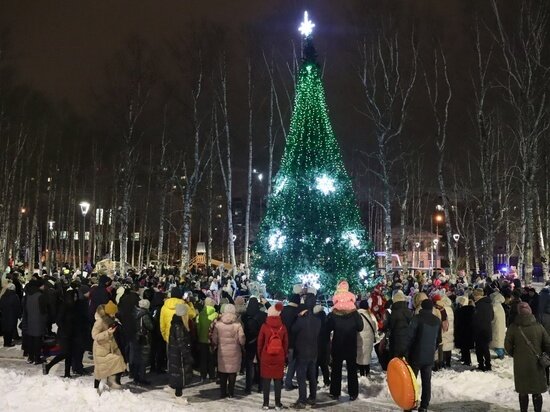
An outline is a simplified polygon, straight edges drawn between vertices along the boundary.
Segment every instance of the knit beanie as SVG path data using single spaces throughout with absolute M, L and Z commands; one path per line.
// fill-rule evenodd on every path
M 185 316 L 187 313 L 187 306 L 184 304 L 177 304 L 175 308 L 175 314 L 178 316 Z
M 173 298 L 177 298 L 181 299 L 183 297 L 183 293 L 181 289 L 180 288 L 176 286 L 177 287 L 173 287 L 170 291 L 170 297 Z
M 141 299 L 138 304 L 139 307 L 143 309 L 149 309 L 150 307 L 150 301 L 146 299 Z
M 528 315 L 532 314 L 532 312 L 531 308 L 527 302 L 522 302 L 518 304 L 518 313 L 524 315 Z
M 106 314 L 110 316 L 111 316 L 115 315 L 118 311 L 118 308 L 116 304 L 111 301 L 110 301 L 105 305 L 104 309 Z
M 10 282 L 9 284 L 8 282 L 7 289 L 8 290 L 15 291 L 16 289 L 16 288 L 15 284 Z
M 235 301 L 235 306 L 244 306 L 246 304 L 245 300 L 242 296 L 238 296 L 237 298 L 236 296 L 234 303 Z
M 433 309 L 433 304 L 431 300 L 427 299 L 422 301 L 421 306 L 422 309 L 432 311 Z
M 236 313 L 236 309 L 234 305 L 229 303 L 227 303 L 223 305 L 221 309 L 221 313 L 224 314 L 228 313 L 230 314 L 234 314 Z
M 267 312 L 268 317 L 271 317 L 280 316 L 280 314 L 283 308 L 283 304 L 280 302 L 278 302 L 274 305 L 270 306 L 270 307 Z
M 215 306 L 215 303 L 213 299 L 209 297 L 207 297 L 204 302 L 204 305 L 207 306 L 213 306 L 211 307 Z
M 300 303 L 300 295 L 298 294 L 292 294 L 289 299 L 289 303 L 294 303 L 292 304 L 299 305 Z
M 364 299 L 360 301 L 359 306 L 360 309 L 367 310 L 369 309 L 369 304 L 367 299 Z

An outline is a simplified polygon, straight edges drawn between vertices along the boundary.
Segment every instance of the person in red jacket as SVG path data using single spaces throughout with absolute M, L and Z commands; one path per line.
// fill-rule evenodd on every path
M 271 380 L 274 380 L 275 402 L 276 410 L 282 409 L 281 399 L 282 381 L 284 373 L 285 362 L 288 352 L 288 332 L 281 319 L 280 314 L 283 308 L 282 302 L 279 302 L 268 309 L 268 316 L 265 322 L 261 327 L 258 338 L 258 355 L 260 366 L 260 375 L 262 379 L 263 393 L 263 405 L 262 409 L 269 410 L 269 400 Z

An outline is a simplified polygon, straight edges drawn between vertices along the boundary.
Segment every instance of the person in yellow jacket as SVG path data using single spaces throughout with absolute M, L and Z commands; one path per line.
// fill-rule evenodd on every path
M 166 299 L 160 313 L 160 328 L 161 334 L 165 342 L 168 342 L 172 318 L 175 313 L 175 309 L 178 304 L 183 304 L 187 306 L 187 314 L 182 318 L 186 328 L 189 329 L 189 320 L 194 318 L 196 315 L 195 309 L 182 299 L 183 293 L 179 287 L 174 287 L 170 292 L 170 298 Z

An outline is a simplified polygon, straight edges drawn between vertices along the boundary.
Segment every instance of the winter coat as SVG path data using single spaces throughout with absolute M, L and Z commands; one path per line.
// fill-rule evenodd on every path
M 96 311 L 95 322 L 91 333 L 93 341 L 94 379 L 104 379 L 112 375 L 126 371 L 126 364 L 119 348 L 116 342 L 113 330 L 108 328 L 115 323 L 114 319 L 107 315 L 104 310 L 104 305 L 99 305 Z
M 506 326 L 505 313 L 503 305 L 505 298 L 499 293 L 493 293 L 491 296 L 492 300 L 494 317 L 491 325 L 492 329 L 492 340 L 490 344 L 490 348 L 504 348 L 504 343 L 506 331 Z
M 175 389 L 180 389 L 191 382 L 193 373 L 192 367 L 193 363 L 191 344 L 191 337 L 189 332 L 185 326 L 182 317 L 173 315 L 169 330 L 168 343 L 168 369 L 170 386 Z
M 411 366 L 419 368 L 427 366 L 433 365 L 435 352 L 438 346 L 441 342 L 441 322 L 432 312 L 432 311 L 421 309 L 419 314 L 413 316 L 408 329 L 408 334 L 406 342 L 406 353 L 408 353 L 407 359 Z
M 0 299 L 1 326 L 1 330 L 5 332 L 15 332 L 17 327 L 17 322 L 20 317 L 22 312 L 21 303 L 19 297 L 15 291 L 10 290 L 6 290 Z
M 407 347 L 408 327 L 413 316 L 412 312 L 408 309 L 407 302 L 402 301 L 393 303 L 392 306 L 391 312 L 387 318 L 385 324 L 385 329 L 388 334 L 389 332 L 389 348 L 390 358 L 397 356 L 402 356 L 406 353 Z
M 369 365 L 371 361 L 371 356 L 376 337 L 376 333 L 378 329 L 376 318 L 371 314 L 369 310 L 359 309 L 358 312 L 360 315 L 363 322 L 363 330 L 357 334 L 357 352 L 356 363 L 359 365 Z
M 198 333 L 198 342 L 207 344 L 210 343 L 209 338 L 209 333 L 210 327 L 212 322 L 218 318 L 218 314 L 213 306 L 205 306 L 199 314 L 198 319 L 197 329 Z
M 146 365 L 150 364 L 149 363 L 151 351 L 151 337 L 154 327 L 153 320 L 148 310 L 143 308 L 138 307 L 134 309 L 134 318 L 137 341 L 140 347 L 140 353 L 142 362 Z
M 177 304 L 182 304 L 185 302 L 179 298 L 170 298 L 165 300 L 164 304 L 161 309 L 160 316 L 160 328 L 161 334 L 164 340 L 168 342 L 171 327 L 172 323 L 172 319 L 175 314 L 175 308 Z
M 545 327 L 546 331 L 550 334 L 550 287 L 546 286 L 541 290 L 539 294 L 538 315 L 538 321 Z
M 299 312 L 298 306 L 294 303 L 289 303 L 282 310 L 280 315 L 282 322 L 285 326 L 288 332 L 290 331 L 295 320 Z M 294 343 L 291 336 L 289 336 L 289 348 L 294 348 Z
M 249 359 L 253 359 L 257 353 L 257 341 L 260 330 L 267 317 L 266 313 L 260 311 L 260 306 L 257 299 L 251 298 L 248 303 L 246 311 L 241 318 L 243 325 L 246 338 L 245 346 L 246 354 Z
M 33 337 L 41 337 L 45 335 L 46 331 L 48 317 L 47 312 L 47 303 L 42 292 L 38 289 L 30 289 L 29 292 L 25 298 L 25 309 L 24 307 L 26 318 L 26 335 Z
M 321 320 L 314 315 L 312 310 L 307 310 L 297 316 L 290 333 L 294 342 L 294 348 L 293 357 L 301 361 L 316 361 L 318 353 L 318 340 L 321 327 Z
M 327 328 L 327 315 L 324 310 L 322 310 L 314 315 L 321 320 L 321 326 L 318 339 L 318 353 L 317 358 L 318 364 L 328 364 L 330 361 L 330 332 Z
M 454 338 L 455 346 L 460 349 L 469 350 L 474 348 L 473 322 L 475 307 L 468 304 L 457 309 L 455 313 L 454 332 Z
M 127 341 L 135 340 L 137 336 L 136 317 L 135 311 L 138 306 L 140 296 L 136 293 L 127 289 L 120 299 L 118 306 L 118 312 L 117 317 L 120 321 L 123 327 L 122 329 Z
M 444 309 L 446 314 L 447 325 L 447 329 L 445 332 L 442 328 L 442 351 L 451 351 L 455 348 L 454 333 L 454 328 L 455 318 L 451 300 L 446 296 L 441 299 L 441 304 Z
M 346 360 L 349 359 L 355 361 L 357 356 L 357 333 L 363 330 L 363 322 L 361 317 L 357 311 L 339 311 L 334 309 L 328 316 L 327 321 L 327 330 L 330 334 L 333 330 L 333 334 L 331 350 L 332 357 Z
M 244 331 L 240 322 L 238 322 L 236 314 L 230 313 L 224 313 L 216 322 L 212 334 L 212 343 L 217 349 L 218 371 L 222 373 L 238 373 L 241 367 L 242 355 L 242 348 L 244 347 L 245 339 Z
M 98 285 L 90 290 L 90 296 L 89 313 L 90 319 L 94 319 L 97 307 L 100 305 L 105 304 L 112 298 L 111 294 L 106 286 L 107 282 L 110 280 L 107 275 L 100 276 Z
M 288 352 L 289 335 L 286 328 L 282 321 L 281 317 L 277 316 L 269 316 L 261 328 L 258 337 L 258 351 L 260 367 L 260 372 L 261 378 L 270 379 L 283 379 L 285 363 Z M 267 354 L 267 347 L 271 337 L 274 333 L 278 334 L 282 342 L 283 348 L 283 352 L 276 354 Z
M 489 297 L 483 297 L 476 302 L 473 320 L 473 330 L 475 342 L 489 343 L 492 339 L 492 322 L 494 318 L 494 314 L 492 304 Z
M 515 319 L 513 324 L 509 327 L 506 334 L 504 346 L 507 352 L 513 357 L 515 390 L 520 394 L 540 394 L 546 392 L 547 388 L 545 370 L 538 363 L 537 358 L 525 340 L 520 331 L 520 327 L 523 332 L 539 355 L 541 351 L 550 352 L 550 337 L 542 325 L 536 322 L 535 317 L 530 314 L 518 314 Z

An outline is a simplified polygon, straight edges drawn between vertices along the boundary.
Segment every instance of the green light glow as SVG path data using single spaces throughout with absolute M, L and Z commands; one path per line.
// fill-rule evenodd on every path
M 372 245 L 362 224 L 350 179 L 345 169 L 339 146 L 333 132 L 328 114 L 319 66 L 308 60 L 300 69 L 296 92 L 295 105 L 280 169 L 274 180 L 274 190 L 269 199 L 266 213 L 262 221 L 253 252 L 252 274 L 262 278 L 271 293 L 289 293 L 293 285 L 307 279 L 315 277 L 322 289 L 329 293 L 334 291 L 339 280 L 347 279 L 352 290 L 358 292 L 375 287 L 375 260 Z

